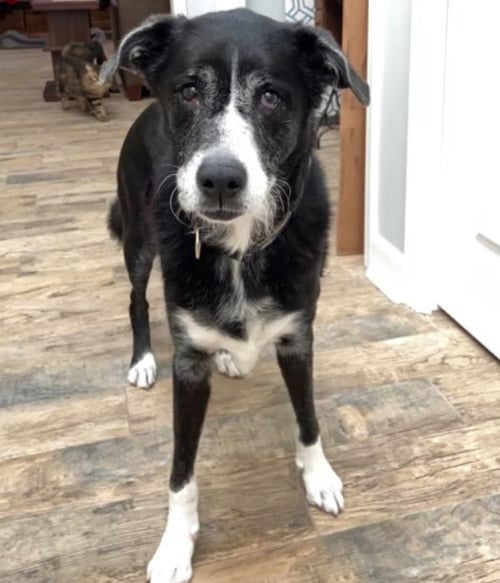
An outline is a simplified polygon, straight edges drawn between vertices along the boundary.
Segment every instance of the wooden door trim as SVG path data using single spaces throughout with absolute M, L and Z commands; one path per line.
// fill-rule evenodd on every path
M 366 111 L 350 91 L 345 91 L 342 96 L 340 122 L 340 149 L 341 153 L 340 172 L 340 182 L 336 230 L 337 255 L 363 254 L 364 250 L 365 210 L 365 155 Z M 368 0 L 343 0 L 343 24 L 342 47 L 352 65 L 366 79 L 367 61 L 368 12 Z
M 336 247 L 338 255 L 362 254 L 364 250 L 365 212 L 365 147 L 366 115 L 365 108 L 359 104 L 351 91 L 344 91 L 341 100 L 340 129 L 340 149 L 341 153 L 339 194 L 336 218 Z M 341 44 L 349 60 L 362 77 L 366 79 L 368 34 L 368 0 L 345 0 L 341 3 L 337 0 L 316 0 L 316 23 L 330 30 Z

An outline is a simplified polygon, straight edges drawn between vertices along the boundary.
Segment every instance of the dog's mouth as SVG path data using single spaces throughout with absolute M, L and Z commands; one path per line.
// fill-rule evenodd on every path
M 223 208 L 219 208 L 217 209 L 200 209 L 200 215 L 205 218 L 211 221 L 222 222 L 228 222 L 234 220 L 238 218 L 243 215 L 243 210 L 239 210 Z

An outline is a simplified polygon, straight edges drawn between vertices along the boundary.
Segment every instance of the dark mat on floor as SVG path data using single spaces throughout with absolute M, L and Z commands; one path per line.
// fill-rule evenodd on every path
M 42 38 L 36 38 L 30 37 L 13 30 L 9 30 L 4 33 L 0 34 L 0 49 L 34 48 L 41 48 L 45 46 L 45 40 Z

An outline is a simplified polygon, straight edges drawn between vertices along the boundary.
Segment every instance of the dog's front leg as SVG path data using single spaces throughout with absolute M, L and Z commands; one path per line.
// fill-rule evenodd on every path
M 198 492 L 194 472 L 196 453 L 210 394 L 210 376 L 211 372 L 210 359 L 208 355 L 189 349 L 183 349 L 175 353 L 173 365 L 174 409 L 174 453 L 170 484 L 169 511 L 166 528 L 159 546 L 148 567 L 148 576 L 151 583 L 187 583 L 191 578 L 193 572 L 191 563 L 195 539 L 199 528 L 198 509 Z
M 311 328 L 306 334 L 299 337 L 288 339 L 277 345 L 278 362 L 290 396 L 296 417 L 299 431 L 297 443 L 296 458 L 296 463 L 302 474 L 308 502 L 328 512 L 336 515 L 343 509 L 344 501 L 342 492 L 343 488 L 342 482 L 325 457 L 322 446 L 319 427 L 315 410 L 313 390 L 313 336 Z

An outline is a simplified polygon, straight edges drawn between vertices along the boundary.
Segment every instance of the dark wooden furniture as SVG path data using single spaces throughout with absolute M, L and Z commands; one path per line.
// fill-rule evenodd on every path
M 340 182 L 336 229 L 337 243 L 337 254 L 341 255 L 360 254 L 364 253 L 365 174 L 365 123 L 366 113 L 364 107 L 359 104 L 351 92 L 345 90 L 341 99 L 340 126 L 341 155 L 340 172 Z M 359 73 L 366 79 L 368 8 L 368 0 L 316 0 L 316 24 L 323 26 L 331 31 L 339 42 L 350 61 Z
M 90 11 L 99 9 L 99 0 L 32 0 L 31 3 L 34 10 L 47 13 L 48 30 L 46 51 L 50 52 L 51 56 L 54 78 L 46 82 L 43 95 L 45 101 L 55 101 L 59 100 L 56 84 L 57 70 L 63 47 L 70 42 L 84 42 L 90 40 Z
M 144 19 L 153 14 L 164 13 L 170 13 L 170 0 L 120 0 L 117 7 L 112 6 L 112 22 L 113 38 L 115 47 L 119 44 L 120 40 L 132 29 L 140 24 Z M 141 77 L 129 71 L 119 71 L 126 96 L 130 100 L 140 100 L 143 94 L 143 82 Z
M 315 24 L 330 30 L 340 45 L 342 42 L 343 12 L 343 4 L 342 0 L 315 0 Z

